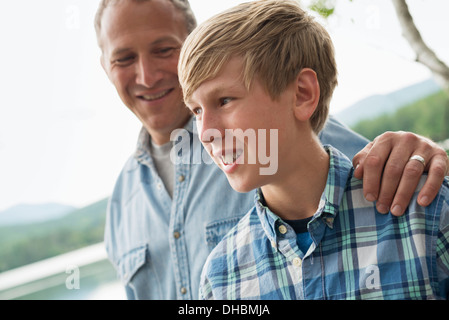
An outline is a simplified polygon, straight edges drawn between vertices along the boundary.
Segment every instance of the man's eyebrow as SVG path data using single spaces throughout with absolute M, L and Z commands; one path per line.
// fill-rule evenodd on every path
M 176 38 L 177 37 L 169 36 L 166 36 L 159 38 L 152 42 L 151 45 L 157 45 L 164 42 L 172 42 L 177 44 L 182 45 L 182 41 L 181 40 Z
M 114 57 L 119 55 L 125 52 L 131 51 L 131 48 L 120 48 L 115 50 L 114 50 L 111 55 L 111 57 Z
M 176 44 L 177 45 L 181 46 L 183 44 L 178 39 L 171 36 L 166 36 L 157 39 L 150 44 L 150 46 L 153 46 L 158 45 L 165 42 L 171 42 Z M 133 49 L 129 48 L 125 47 L 126 48 L 119 48 L 114 50 L 111 55 L 113 57 L 132 50 Z

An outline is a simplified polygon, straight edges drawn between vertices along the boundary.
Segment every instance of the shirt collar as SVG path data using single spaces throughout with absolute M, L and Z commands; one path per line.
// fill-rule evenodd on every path
M 352 163 L 346 156 L 336 149 L 326 144 L 323 148 L 328 152 L 330 160 L 329 170 L 325 189 L 322 195 L 318 210 L 314 215 L 312 221 L 322 217 L 324 222 L 328 227 L 333 228 L 333 222 L 338 212 L 340 204 L 342 200 L 348 180 L 351 179 L 353 170 Z M 266 206 L 261 189 L 259 188 L 255 195 L 256 210 L 264 230 L 270 240 L 272 241 L 276 239 L 276 225 L 281 219 Z
M 150 135 L 144 126 L 143 125 L 138 136 L 138 138 L 136 148 L 134 155 L 135 158 L 139 161 L 140 161 L 147 155 L 151 155 L 150 147 L 151 141 L 151 137 Z M 183 128 L 184 129 L 197 136 L 197 132 L 196 127 L 194 123 L 194 117 L 192 116 Z
M 352 163 L 343 153 L 329 145 L 324 146 L 330 157 L 330 163 L 328 176 L 326 186 L 322 196 L 322 198 L 325 202 L 323 211 L 335 217 L 338 212 L 348 181 L 352 178 L 353 172 L 353 168 Z

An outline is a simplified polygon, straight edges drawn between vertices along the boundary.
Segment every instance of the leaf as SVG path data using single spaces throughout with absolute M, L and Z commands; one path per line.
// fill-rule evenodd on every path
M 309 7 L 309 9 L 316 12 L 322 16 L 322 17 L 327 18 L 333 14 L 335 10 L 335 3 L 334 1 L 322 0 L 315 0 Z

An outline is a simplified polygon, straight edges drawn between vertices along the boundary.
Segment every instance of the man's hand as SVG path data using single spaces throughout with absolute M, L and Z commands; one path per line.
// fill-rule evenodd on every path
M 392 215 L 401 216 L 407 207 L 424 171 L 428 172 L 428 178 L 418 196 L 418 203 L 423 206 L 429 205 L 438 193 L 445 176 L 449 174 L 449 160 L 445 151 L 429 139 L 407 132 L 386 132 L 376 138 L 363 149 L 354 157 L 353 162 L 355 168 L 354 177 L 362 179 L 365 198 L 369 201 L 377 201 L 377 210 L 382 213 L 388 213 L 391 209 Z M 419 161 L 409 159 L 414 155 L 418 155 L 425 159 L 425 166 Z

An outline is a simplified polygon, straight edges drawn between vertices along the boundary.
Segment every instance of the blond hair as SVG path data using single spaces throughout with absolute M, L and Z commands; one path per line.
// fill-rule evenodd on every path
M 286 0 L 259 0 L 238 5 L 209 19 L 195 29 L 186 40 L 180 54 L 178 74 L 183 90 L 185 102 L 189 99 L 195 90 L 205 81 L 213 78 L 218 75 L 224 65 L 231 57 L 238 56 L 243 58 L 244 69 L 242 73 L 244 82 L 249 90 L 253 77 L 257 75 L 273 100 L 277 98 L 297 76 L 303 68 L 311 68 L 316 72 L 320 88 L 320 99 L 315 112 L 310 119 L 313 130 L 318 133 L 323 127 L 329 112 L 329 104 L 334 89 L 337 84 L 337 73 L 333 45 L 329 35 L 325 29 L 302 9 L 297 2 Z
M 195 28 L 197 24 L 196 19 L 191 9 L 190 4 L 188 0 L 166 0 L 173 4 L 175 8 L 179 10 L 183 15 L 185 19 L 186 27 L 187 32 L 189 33 Z M 97 42 L 101 48 L 101 35 L 102 19 L 105 9 L 110 6 L 118 3 L 118 2 L 124 0 L 101 0 L 94 19 L 94 25 L 97 37 Z M 137 3 L 147 2 L 152 0 L 132 0 Z M 125 0 L 130 2 L 131 0 Z

